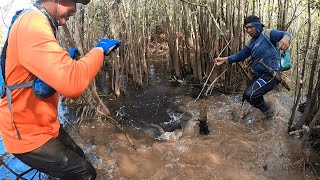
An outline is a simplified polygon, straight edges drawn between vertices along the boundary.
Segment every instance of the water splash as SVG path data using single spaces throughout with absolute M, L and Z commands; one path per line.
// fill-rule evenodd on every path
M 182 138 L 182 130 L 177 130 L 173 132 L 166 132 L 164 133 L 160 136 L 155 139 L 163 141 L 165 140 L 168 141 L 175 141 L 179 139 L 181 136 Z

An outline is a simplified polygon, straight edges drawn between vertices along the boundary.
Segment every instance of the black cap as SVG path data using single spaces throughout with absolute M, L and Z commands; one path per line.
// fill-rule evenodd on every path
M 244 25 L 245 25 L 252 22 L 260 22 L 261 24 L 261 22 L 259 17 L 254 15 L 251 15 L 247 17 L 244 19 Z
M 76 3 L 80 3 L 85 5 L 89 3 L 91 1 L 89 0 L 75 0 Z

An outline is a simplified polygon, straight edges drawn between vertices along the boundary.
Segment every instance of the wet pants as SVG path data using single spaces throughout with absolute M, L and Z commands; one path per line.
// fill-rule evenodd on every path
M 30 152 L 21 154 L 12 154 L 24 163 L 32 167 L 41 172 L 48 174 L 48 175 L 62 179 L 73 180 L 73 179 L 80 180 L 94 180 L 96 177 L 96 172 L 94 168 L 85 158 L 83 150 L 77 145 L 65 130 L 64 130 L 61 125 L 58 138 L 53 138 L 46 143 L 42 146 Z
M 244 100 L 246 100 L 253 106 L 259 109 L 263 112 L 265 112 L 269 110 L 270 106 L 264 99 L 263 95 L 264 95 L 275 88 L 279 83 L 276 79 L 275 77 L 274 77 L 270 74 L 265 74 L 260 77 L 261 78 L 256 78 L 250 81 L 248 86 L 243 95 Z

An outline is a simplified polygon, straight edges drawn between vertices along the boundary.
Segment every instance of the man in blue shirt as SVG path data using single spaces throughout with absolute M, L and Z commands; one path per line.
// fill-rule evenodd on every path
M 253 79 L 250 81 L 248 86 L 243 95 L 244 99 L 248 101 L 251 105 L 261 110 L 266 116 L 264 119 L 268 119 L 272 118 L 275 112 L 270 103 L 267 103 L 264 99 L 263 95 L 274 89 L 279 82 L 274 76 L 267 71 L 268 70 L 258 63 L 262 59 L 267 66 L 278 72 L 280 71 L 280 57 L 275 47 L 278 49 L 286 50 L 290 47 L 291 34 L 285 31 L 274 30 L 266 29 L 268 30 L 263 30 L 264 25 L 260 22 L 260 18 L 256 16 L 252 15 L 244 19 L 244 28 L 251 38 L 246 46 L 239 52 L 233 55 L 226 57 L 219 57 L 215 58 L 215 64 L 220 65 L 224 63 L 229 64 L 236 62 L 242 61 L 251 56 L 251 64 Z

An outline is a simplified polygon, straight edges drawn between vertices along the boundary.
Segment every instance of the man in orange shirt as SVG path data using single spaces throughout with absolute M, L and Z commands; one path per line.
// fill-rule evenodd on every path
M 61 126 L 57 118 L 58 95 L 56 91 L 66 97 L 73 98 L 79 97 L 96 75 L 103 63 L 104 55 L 108 54 L 110 50 L 117 48 L 120 44 L 118 40 L 101 39 L 99 43 L 87 54 L 81 59 L 77 61 L 73 60 L 66 51 L 62 49 L 55 37 L 55 32 L 58 25 L 64 25 L 68 20 L 76 11 L 76 3 L 88 4 L 91 0 L 41 0 L 30 10 L 21 13 L 13 23 L 10 29 L 6 47 L 2 53 L 5 53 L 4 74 L 5 82 L 7 86 L 19 84 L 32 81 L 36 82 L 40 80 L 45 85 L 53 89 L 53 94 L 40 99 L 36 94 L 36 86 L 16 89 L 12 90 L 9 99 L 8 94 L 3 98 L 0 105 L 0 130 L 6 150 L 11 153 L 26 164 L 36 169 L 49 175 L 63 179 L 95 179 L 96 172 L 93 166 L 86 160 L 82 149 L 78 146 Z M 7 108 L 10 104 L 11 110 Z

